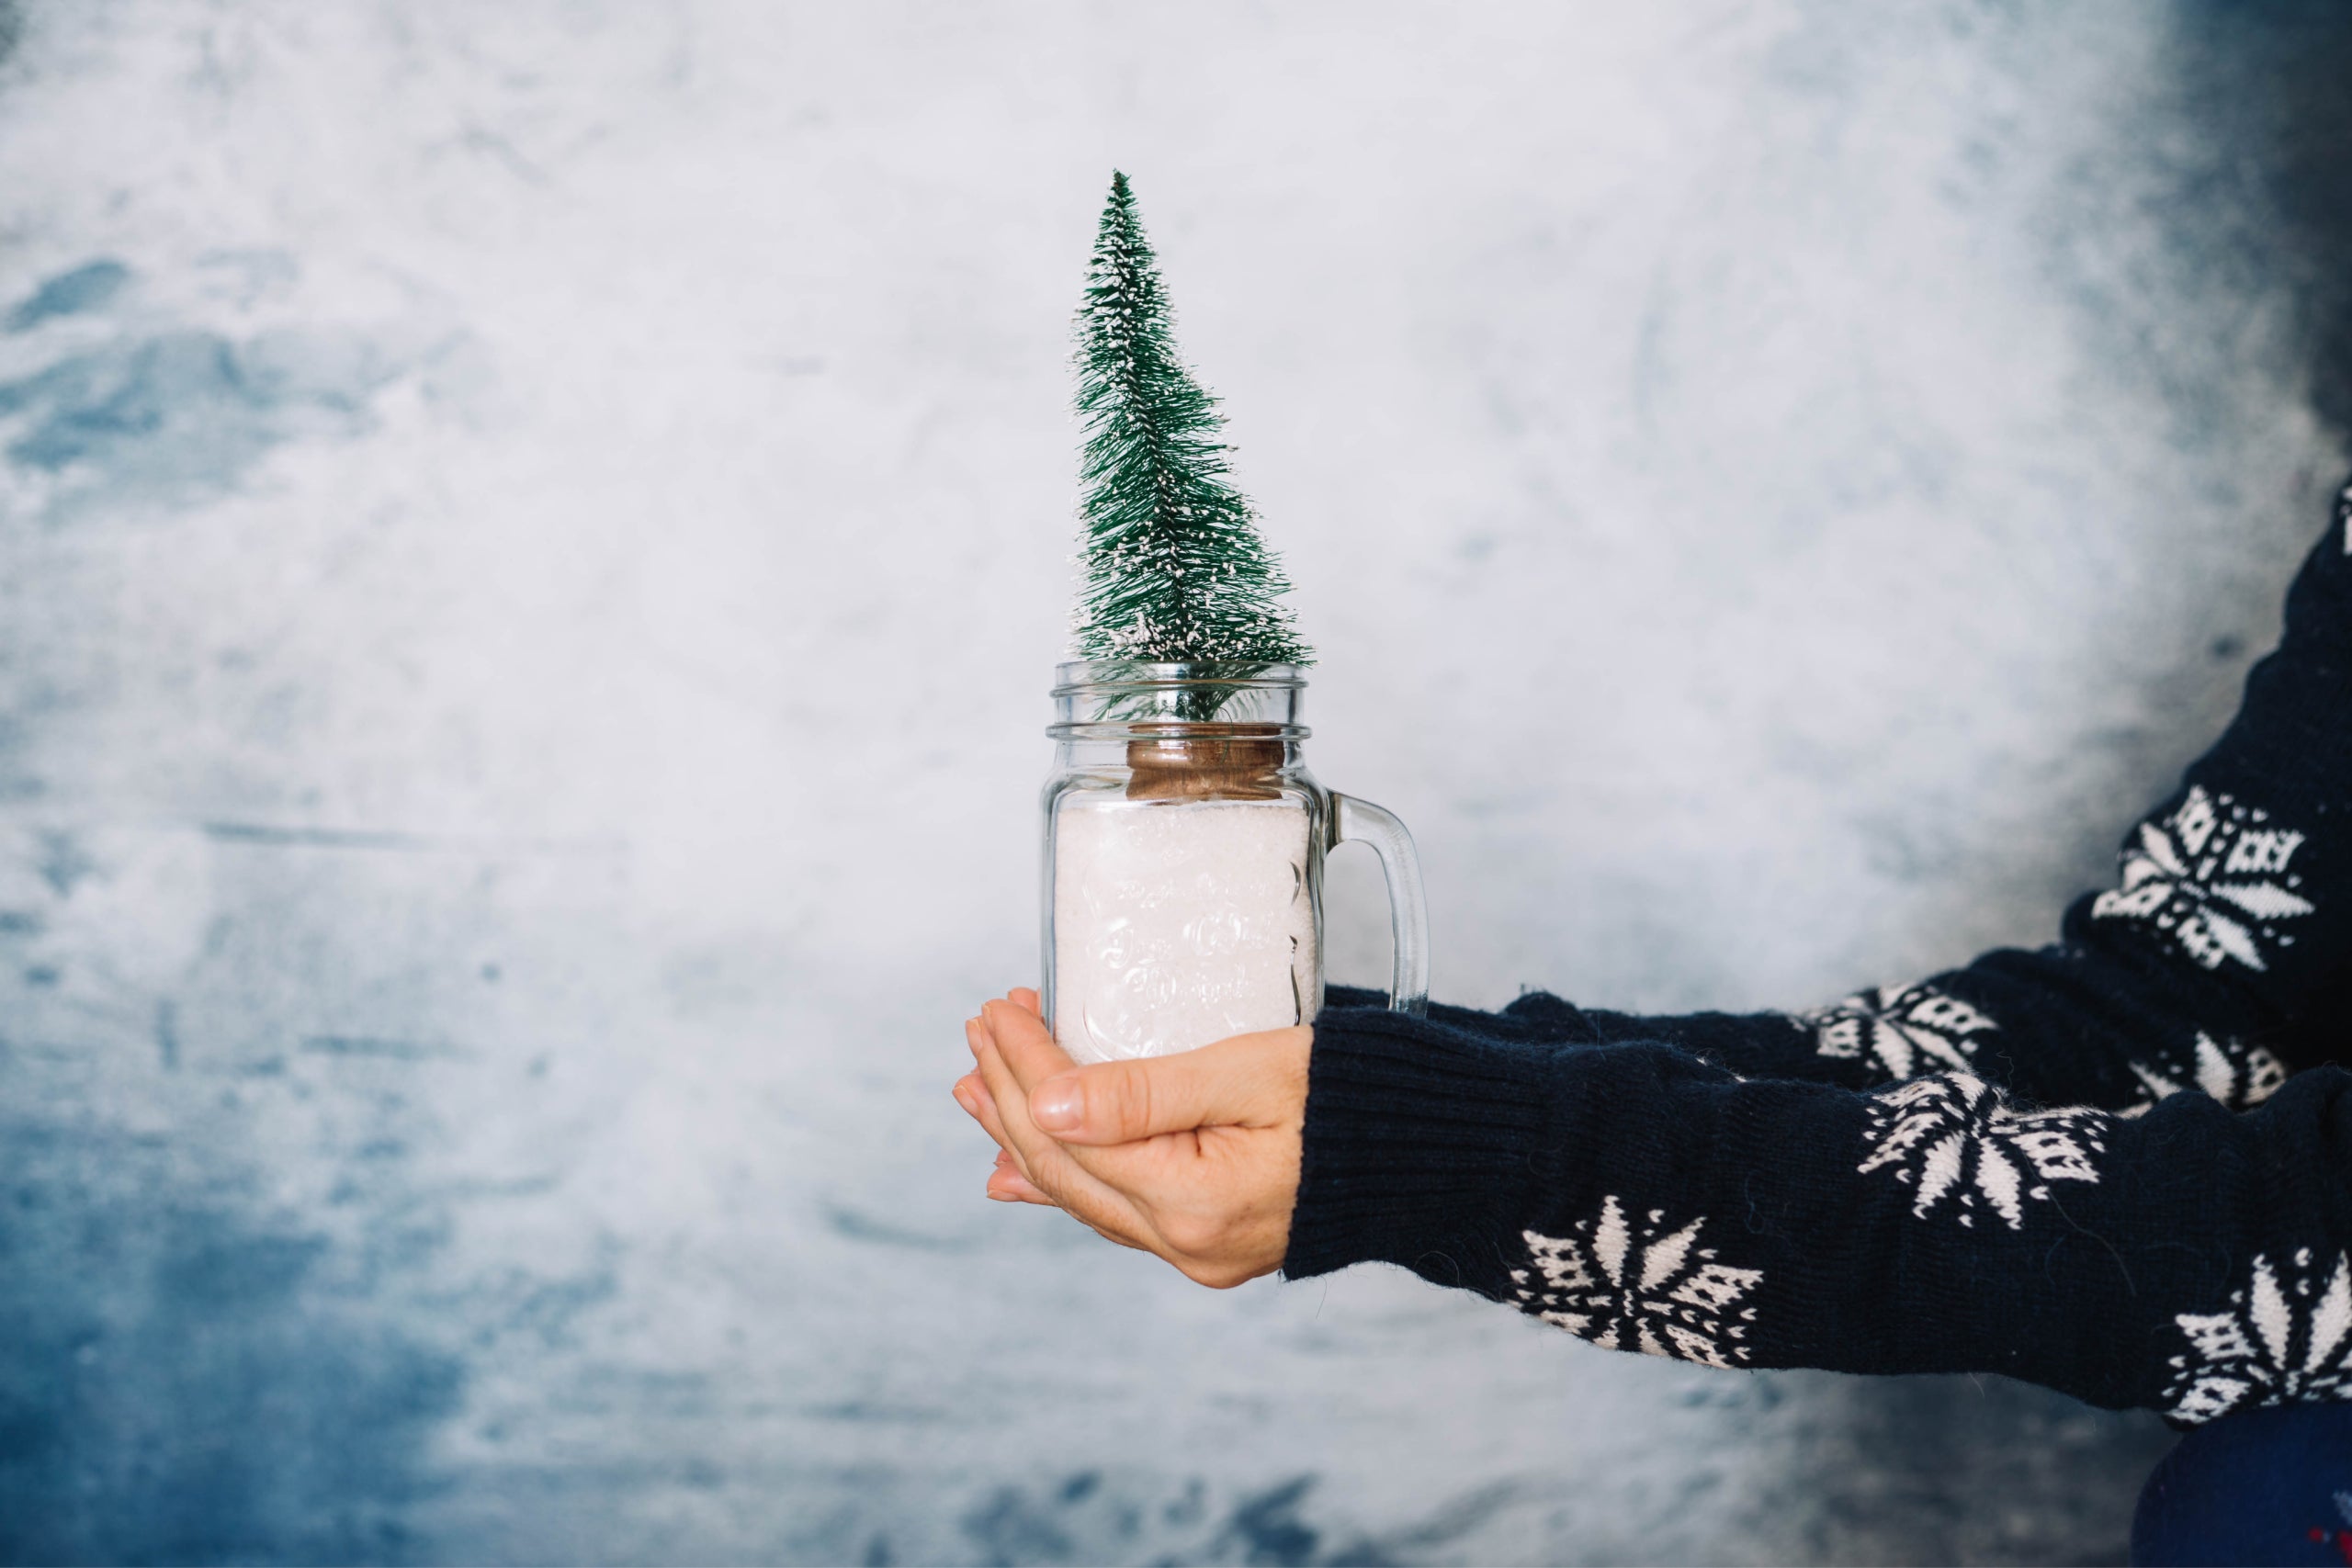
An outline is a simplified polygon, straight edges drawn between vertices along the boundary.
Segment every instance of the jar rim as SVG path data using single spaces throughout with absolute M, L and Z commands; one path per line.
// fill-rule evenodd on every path
M 1071 661 L 1057 664 L 1054 697 L 1066 697 L 1084 691 L 1110 689 L 1149 690 L 1209 684 L 1300 691 L 1306 683 L 1302 665 L 1242 661 L 1159 662 L 1112 660 Z

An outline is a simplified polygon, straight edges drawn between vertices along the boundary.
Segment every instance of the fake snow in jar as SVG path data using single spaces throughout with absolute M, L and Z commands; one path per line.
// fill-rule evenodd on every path
M 1317 923 L 1308 885 L 1310 814 L 1296 802 L 1094 802 L 1077 795 L 1063 808 L 1056 833 L 1056 1012 L 1060 1041 L 1075 1058 L 1094 1060 L 1177 1052 L 1233 1034 L 1287 1026 L 1310 1018 L 1321 1001 Z
M 1388 876 L 1397 955 L 1392 1004 L 1417 1012 L 1426 1004 L 1426 957 L 1419 874 L 1404 827 L 1381 808 L 1323 790 L 1299 757 L 1306 729 L 1295 721 L 1304 682 L 1291 667 L 1091 664 L 1062 667 L 1057 768 L 1046 791 L 1045 1002 L 1058 1043 L 1080 1062 L 1172 1054 L 1229 1036 L 1310 1021 L 1322 999 L 1320 886 L 1324 850 L 1348 838 L 1364 838 L 1380 854 Z

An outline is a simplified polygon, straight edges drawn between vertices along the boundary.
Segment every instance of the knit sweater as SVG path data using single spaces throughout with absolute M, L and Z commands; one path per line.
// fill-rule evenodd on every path
M 1806 1366 L 1861 1372 L 1997 1371 L 2112 1407 L 2150 1406 L 2186 1425 L 2256 1404 L 2352 1398 L 2352 1076 L 2343 1068 L 2352 966 L 2352 485 L 2290 590 L 2282 644 L 2252 670 L 2237 717 L 2124 843 L 2119 886 L 2075 901 L 2052 946 L 1989 953 L 1965 967 L 1792 1014 L 1628 1017 L 1533 993 L 1494 1013 L 1437 1006 L 1425 1020 L 1380 1010 L 1372 993 L 1337 991 L 1315 1022 L 1301 1179 L 1284 1270 L 1293 1279 L 1379 1259 L 1510 1304 L 1600 1345 L 1731 1368 Z

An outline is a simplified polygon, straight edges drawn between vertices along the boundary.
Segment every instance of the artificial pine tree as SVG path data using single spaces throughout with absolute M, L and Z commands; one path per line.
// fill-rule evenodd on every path
M 1292 586 L 1256 528 L 1251 504 L 1231 485 L 1218 404 L 1179 360 L 1170 331 L 1170 311 L 1125 174 L 1114 173 L 1078 318 L 1079 411 L 1086 434 L 1081 466 L 1084 570 L 1073 640 L 1078 654 L 1089 660 L 1261 665 L 1309 663 L 1312 652 L 1295 632 L 1294 612 L 1278 599 Z

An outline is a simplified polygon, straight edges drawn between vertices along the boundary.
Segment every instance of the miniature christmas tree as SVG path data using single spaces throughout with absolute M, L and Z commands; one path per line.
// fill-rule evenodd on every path
M 1081 467 L 1084 567 L 1073 641 L 1082 659 L 1185 663 L 1306 664 L 1313 658 L 1281 596 L 1292 586 L 1257 529 L 1250 503 L 1231 485 L 1218 404 L 1178 358 L 1170 330 L 1170 313 L 1125 175 L 1114 173 L 1078 318 L 1079 411 L 1086 434 Z

